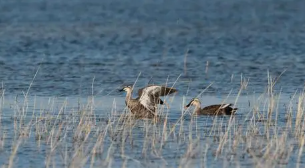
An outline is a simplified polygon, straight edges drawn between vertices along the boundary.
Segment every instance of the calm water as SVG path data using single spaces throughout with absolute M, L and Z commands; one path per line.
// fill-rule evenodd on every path
M 97 113 L 102 114 L 110 110 L 112 101 L 117 98 L 117 106 L 121 111 L 124 107 L 123 95 L 115 90 L 124 84 L 132 84 L 139 77 L 136 86 L 138 88 L 150 83 L 175 85 L 179 92 L 174 104 L 172 120 L 178 119 L 183 96 L 188 96 L 186 102 L 196 95 L 213 82 L 212 86 L 203 94 L 211 96 L 205 98 L 205 104 L 221 102 L 230 91 L 235 96 L 239 89 L 241 75 L 249 80 L 249 84 L 238 104 L 241 109 L 240 119 L 250 111 L 248 104 L 250 95 L 264 92 L 267 84 L 267 71 L 274 77 L 284 72 L 275 88 L 282 91 L 285 96 L 286 104 L 291 94 L 303 88 L 305 80 L 305 9 L 305 1 L 297 0 L 195 0 L 191 1 L 183 0 L 168 1 L 158 0 L 73 0 L 66 1 L 58 0 L 49 1 L 44 0 L 0 0 L 0 77 L 5 93 L 9 98 L 2 113 L 4 129 L 12 128 L 13 122 L 9 119 L 15 110 L 11 106 L 14 101 L 14 96 L 26 92 L 37 70 L 38 72 L 30 91 L 31 96 L 37 95 L 43 98 L 56 96 L 63 97 L 72 97 L 72 102 L 77 104 L 77 98 L 85 98 L 92 93 L 101 99 L 111 95 L 109 107 L 101 106 Z M 45 165 L 40 161 L 44 155 L 37 156 L 30 161 L 24 158 L 32 156 L 35 143 L 27 143 L 20 152 L 18 165 L 41 166 Z M 0 155 L 7 156 L 11 151 L 9 145 Z M 7 158 L 0 160 L 1 165 L 6 162 Z M 230 98 L 229 102 L 234 102 L 235 98 Z M 284 104 L 280 106 L 284 114 Z M 171 152 L 166 160 L 171 160 Z M 252 164 L 246 161 L 244 166 Z
M 37 69 L 41 66 L 32 88 L 31 94 L 49 96 L 84 95 L 91 94 L 91 86 L 94 77 L 95 92 L 105 95 L 124 83 L 133 83 L 141 71 L 141 76 L 138 82 L 139 86 L 144 86 L 152 77 L 154 83 L 165 83 L 168 77 L 170 82 L 174 82 L 181 73 L 177 87 L 184 95 L 189 85 L 192 94 L 198 93 L 210 83 L 215 82 L 209 91 L 214 92 L 226 93 L 232 89 L 236 91 L 239 86 L 241 73 L 245 77 L 250 79 L 249 91 L 261 92 L 267 80 L 267 69 L 274 77 L 287 69 L 279 82 L 279 86 L 286 92 L 290 93 L 304 86 L 305 56 L 305 11 L 301 8 L 305 5 L 305 1 L 295 0 L 290 1 L 280 0 L 257 1 L 251 0 L 232 0 L 224 2 L 219 0 L 190 1 L 182 0 L 174 1 L 106 0 L 102 1 L 94 0 L 85 1 L 80 0 L 62 1 L 27 0 L 25 1 L 0 1 L 1 10 L 0 19 L 0 78 L 7 92 L 16 94 L 26 90 Z M 186 68 L 186 75 L 184 70 L 185 55 L 187 51 Z M 207 74 L 205 73 L 207 60 L 209 64 Z M 234 77 L 231 83 L 232 73 Z

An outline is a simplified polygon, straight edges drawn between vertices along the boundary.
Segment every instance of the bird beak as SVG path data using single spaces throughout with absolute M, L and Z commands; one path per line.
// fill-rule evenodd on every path
M 119 93 L 120 92 L 124 91 L 124 89 L 118 89 Z
M 190 106 L 192 102 L 191 102 L 184 107 L 185 110 L 190 107 Z
M 187 109 L 189 106 L 190 108 L 190 106 L 192 102 L 191 102 L 185 106 L 184 109 Z

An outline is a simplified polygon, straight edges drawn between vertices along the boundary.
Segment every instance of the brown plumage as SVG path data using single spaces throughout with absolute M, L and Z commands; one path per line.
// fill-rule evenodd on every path
M 153 85 L 149 85 L 149 86 L 139 89 L 138 93 L 138 97 L 136 99 L 132 99 L 132 91 L 133 91 L 131 86 L 126 86 L 121 89 L 121 91 L 125 91 L 127 92 L 125 100 L 125 103 L 130 111 L 134 114 L 136 118 L 153 118 L 158 115 L 156 115 L 156 105 L 159 104 L 164 104 L 164 103 L 160 98 L 160 96 L 164 96 L 177 92 L 177 90 L 176 89 L 163 86 Z
M 194 109 L 196 115 L 234 115 L 237 110 L 237 108 L 235 108 L 229 107 L 233 105 L 231 104 L 220 104 L 207 106 L 201 109 L 201 104 L 199 99 L 195 98 L 190 101 L 190 103 L 184 108 L 187 108 L 192 105 L 195 106 L 195 111 Z

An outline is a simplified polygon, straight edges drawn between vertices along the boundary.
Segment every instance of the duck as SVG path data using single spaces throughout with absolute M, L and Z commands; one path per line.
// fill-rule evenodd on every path
M 124 87 L 118 91 L 125 91 L 126 93 L 125 103 L 128 108 L 133 115 L 137 118 L 146 118 L 151 119 L 157 117 L 157 113 L 156 108 L 158 104 L 165 104 L 165 103 L 161 98 L 160 100 L 160 96 L 164 96 L 172 94 L 177 92 L 177 89 L 169 87 L 157 85 L 149 85 L 145 87 L 138 90 L 138 97 L 134 99 L 132 97 L 133 87 L 131 86 L 122 86 Z
M 199 99 L 198 98 L 194 98 L 185 106 L 185 110 L 186 109 L 191 106 L 195 106 L 194 113 L 196 115 L 234 115 L 238 108 L 231 108 L 232 104 L 218 104 L 207 106 L 203 108 L 201 108 L 201 103 Z

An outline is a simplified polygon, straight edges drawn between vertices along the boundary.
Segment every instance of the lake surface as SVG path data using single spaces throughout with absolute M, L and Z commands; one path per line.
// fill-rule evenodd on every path
M 250 80 L 251 91 L 262 92 L 262 85 L 267 84 L 267 70 L 274 77 L 286 70 L 278 84 L 286 92 L 291 93 L 304 86 L 305 56 L 305 13 L 303 9 L 305 2 L 297 0 L 288 1 L 282 0 L 255 1 L 251 0 L 210 1 L 206 0 L 202 1 L 196 0 L 191 2 L 184 0 L 172 1 L 108 0 L 102 1 L 92 0 L 86 1 L 82 0 L 60 1 L 29 0 L 25 1 L 0 1 L 1 10 L 0 23 L 0 79 L 9 93 L 19 93 L 27 89 L 37 69 L 41 66 L 31 90 L 32 94 L 49 96 L 86 95 L 91 94 L 91 86 L 94 78 L 95 92 L 103 91 L 102 95 L 108 94 L 116 87 L 120 86 L 124 83 L 133 83 L 141 71 L 139 87 L 143 86 L 152 78 L 154 83 L 174 82 L 181 75 L 177 84 L 178 89 L 184 94 L 189 86 L 191 95 L 199 92 L 212 82 L 215 84 L 207 91 L 225 93 L 239 87 L 241 74 Z M 208 61 L 208 68 L 206 74 L 206 65 Z
M 124 98 L 113 96 L 102 97 L 88 98 L 65 97 L 65 98 L 30 97 L 26 103 L 26 110 L 22 110 L 24 106 L 22 97 L 17 100 L 13 97 L 6 96 L 5 101 L 1 100 L 1 119 L 0 164 L 7 165 L 12 153 L 11 149 L 21 140 L 21 144 L 18 149 L 14 161 L 14 167 L 136 167 L 192 167 L 253 167 L 257 165 L 268 166 L 268 161 L 256 160 L 263 158 L 259 152 L 268 153 L 265 149 L 271 149 L 272 166 L 289 167 L 304 166 L 305 154 L 298 158 L 299 150 L 298 139 L 294 137 L 295 122 L 296 118 L 293 110 L 292 121 L 293 127 L 289 127 L 285 106 L 294 108 L 298 97 L 294 98 L 279 96 L 277 102 L 278 106 L 274 115 L 279 115 L 272 120 L 273 124 L 266 129 L 266 118 L 258 118 L 253 109 L 258 108 L 260 115 L 266 115 L 268 107 L 266 103 L 269 99 L 261 95 L 240 96 L 236 105 L 239 109 L 233 119 L 234 125 L 224 148 L 219 156 L 215 156 L 216 151 L 228 125 L 230 117 L 226 116 L 215 117 L 209 116 L 200 116 L 196 118 L 191 118 L 192 108 L 181 117 L 183 110 L 181 105 L 192 97 L 173 97 L 165 99 L 170 105 L 170 110 L 164 109 L 159 111 L 165 111 L 162 116 L 168 116 L 167 129 L 164 129 L 164 124 L 149 125 L 149 120 L 138 121 L 130 129 L 127 124 L 123 127 L 118 123 L 120 115 L 126 112 L 124 108 Z M 223 96 L 218 98 L 214 96 L 201 96 L 203 106 L 224 101 L 233 103 L 237 97 L 233 96 Z M 90 123 L 90 132 L 83 145 L 83 133 L 76 134 L 80 120 Z M 99 135 L 105 135 L 102 147 L 98 148 L 92 165 L 91 151 L 98 141 Z M 280 142 L 278 146 L 284 150 L 284 156 L 277 157 L 276 153 L 282 153 L 273 147 Z M 83 117 L 79 109 L 88 110 Z M 280 141 L 287 132 L 287 141 Z M 163 143 L 164 130 L 168 139 Z M 238 141 L 237 146 L 233 147 L 234 141 Z M 127 135 L 125 141 L 119 139 Z M 190 150 L 191 146 L 194 145 L 194 150 Z M 109 122 L 113 122 L 110 129 Z M 81 157 L 77 155 L 79 149 Z M 56 141 L 55 135 L 60 138 Z M 85 157 L 90 157 L 88 162 Z M 174 132 L 170 130 L 175 127 Z M 41 138 L 37 137 L 41 133 Z M 51 151 L 53 146 L 55 150 Z
M 68 96 L 67 112 L 77 113 L 81 104 L 85 106 L 88 96 L 95 95 L 97 102 L 95 115 L 102 115 L 103 120 L 108 117 L 115 106 L 119 115 L 124 109 L 124 95 L 116 90 L 123 85 L 136 83 L 137 89 L 148 84 L 165 84 L 176 87 L 179 91 L 172 103 L 168 118 L 174 124 L 181 116 L 182 106 L 206 89 L 202 95 L 202 106 L 224 101 L 234 103 L 241 85 L 241 79 L 249 82 L 236 103 L 240 110 L 235 123 L 240 123 L 241 127 L 247 130 L 247 123 L 253 111 L 255 102 L 260 101 L 259 108 L 266 116 L 270 97 L 262 102 L 260 95 L 267 91 L 268 73 L 277 83 L 274 87 L 275 95 L 281 94 L 277 109 L 281 115 L 277 118 L 279 131 L 275 134 L 281 135 L 287 126 L 286 122 L 289 106 L 293 107 L 292 119 L 296 119 L 298 97 L 293 97 L 294 92 L 303 90 L 305 79 L 305 9 L 305 1 L 295 0 L 195 0 L 191 1 L 183 0 L 168 1 L 160 0 L 72 0 L 68 1 L 56 0 L 51 1 L 41 0 L 0 0 L 0 79 L 5 95 L 2 102 L 0 136 L 6 141 L 0 151 L 0 165 L 8 165 L 8 158 L 11 154 L 13 142 L 17 142 L 15 133 L 20 131 L 16 125 L 23 123 L 13 117 L 25 116 L 25 123 L 31 123 L 35 128 L 38 123 L 32 123 L 29 111 L 36 111 L 34 116 L 46 111 L 46 107 L 52 107 L 52 117 L 56 117 L 61 106 Z M 133 150 L 126 144 L 127 155 L 134 159 L 127 167 L 154 167 L 162 159 L 162 166 L 177 167 L 180 157 L 188 148 L 189 141 L 176 142 L 163 149 L 163 158 L 155 156 L 145 157 L 141 156 L 142 144 Z M 47 154 L 49 150 L 49 142 L 37 148 L 34 132 L 21 146 L 17 154 L 16 165 L 30 167 L 44 167 Z M 245 167 L 254 165 L 257 158 L 232 155 L 225 161 L 215 160 L 213 143 L 206 143 L 204 136 L 200 141 L 205 152 L 205 144 L 211 145 L 205 158 L 209 161 L 203 163 L 216 167 L 228 165 Z M 304 164 L 298 161 L 298 147 L 295 147 L 287 164 L 276 165 L 295 167 L 297 163 Z M 213 125 L 213 118 L 203 117 L 198 123 L 207 127 Z M 123 167 L 124 159 L 115 154 L 113 167 Z M 52 158 L 58 167 L 68 167 L 60 158 Z M 30 86 L 28 103 L 23 104 L 23 96 Z M 67 139 L 67 149 L 73 148 L 72 140 Z M 142 129 L 135 127 L 136 136 L 143 134 Z M 188 117 L 185 124 L 188 130 L 192 120 Z M 29 103 L 26 114 L 16 113 L 21 111 Z M 228 124 L 229 117 L 224 117 L 220 123 Z M 106 124 L 95 125 L 92 129 L 103 128 Z M 290 138 L 287 146 L 294 144 L 296 139 Z M 112 141 L 108 139 L 104 141 L 108 149 Z M 266 129 L 264 124 L 253 124 L 259 128 Z M 137 164 L 144 158 L 149 158 L 145 163 Z M 272 146 L 269 138 L 262 140 Z M 237 148 L 244 152 L 245 148 L 242 145 Z M 53 99 L 60 100 L 52 105 Z M 67 122 L 74 126 L 77 122 Z M 145 139 L 137 139 L 142 143 Z M 267 135 L 262 130 L 261 135 Z M 191 134 L 186 131 L 185 136 Z M 181 139 L 175 137 L 171 140 Z

